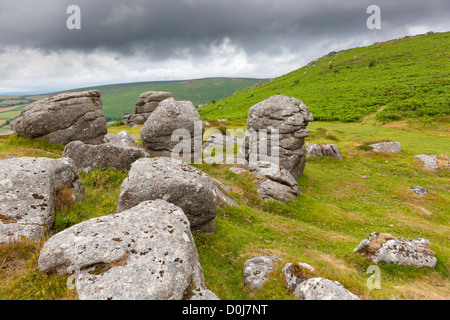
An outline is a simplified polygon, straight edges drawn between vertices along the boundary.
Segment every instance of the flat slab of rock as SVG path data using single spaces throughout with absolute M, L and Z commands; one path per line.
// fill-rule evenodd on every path
M 45 244 L 40 254 L 38 266 L 42 272 L 55 271 L 59 273 L 69 273 L 74 270 L 78 271 L 75 278 L 78 297 L 82 300 L 149 300 L 214 299 L 218 297 L 206 289 L 203 272 L 194 240 L 190 231 L 190 224 L 182 209 L 163 200 L 146 201 L 124 212 L 85 221 L 51 237 Z
M 15 123 L 15 131 L 19 136 L 37 139 L 45 140 L 51 143 L 65 145 L 73 141 L 80 141 L 90 144 L 99 144 L 103 142 L 104 135 L 107 134 L 106 119 L 102 107 L 102 102 L 100 92 L 95 90 L 80 92 L 69 92 L 58 94 L 42 100 L 37 101 L 27 106 L 20 114 Z
M 0 161 L 0 243 L 3 243 L 20 240 L 21 237 L 37 239 L 41 240 L 46 231 L 50 231 L 53 225 L 55 209 L 55 203 L 58 195 L 58 191 L 65 187 L 72 193 L 70 200 L 74 203 L 82 200 L 84 196 L 84 189 L 78 177 L 73 162 L 69 159 L 25 158 L 17 158 L 8 160 Z
M 253 106 L 249 109 L 249 113 L 247 121 L 247 130 L 243 145 L 240 151 L 239 155 L 250 163 L 258 161 L 267 161 L 277 162 L 270 159 L 274 157 L 279 157 L 278 163 L 291 173 L 296 180 L 300 176 L 304 169 L 306 162 L 306 157 L 304 145 L 305 139 L 309 134 L 306 128 L 309 122 L 314 120 L 312 115 L 307 107 L 301 100 L 283 95 L 275 95 Z M 278 129 L 278 146 L 272 146 L 272 139 L 277 140 L 274 135 L 275 131 Z M 267 145 L 267 155 L 259 149 L 260 143 Z
M 361 300 L 361 299 L 342 286 L 339 282 L 317 277 L 313 277 L 314 268 L 306 264 L 299 263 L 294 267 L 290 262 L 284 266 L 282 273 L 285 275 L 286 283 L 288 287 L 295 297 L 301 300 Z
M 373 151 L 383 152 L 387 152 L 396 153 L 401 152 L 401 145 L 399 142 L 395 142 L 391 141 L 392 142 L 381 142 L 374 144 L 368 146 L 373 148 Z
M 424 188 L 417 186 L 409 189 L 411 190 L 411 191 L 416 194 L 421 195 L 426 195 L 428 192 L 428 190 Z
M 320 144 L 306 143 L 305 147 L 307 152 L 307 157 L 318 157 L 322 158 L 327 157 L 335 158 L 339 160 L 343 160 L 342 156 L 338 148 L 335 144 Z
M 400 237 L 394 235 L 383 233 L 379 233 L 375 232 L 362 241 L 354 250 L 354 252 L 367 257 L 375 263 L 386 264 L 392 264 L 406 266 L 410 266 L 418 268 L 435 268 L 437 261 L 435 254 L 430 248 L 430 244 L 428 240 L 421 238 L 410 240 L 406 240 Z
M 210 233 L 215 232 L 215 217 L 218 204 L 215 184 L 209 176 L 203 172 L 185 163 L 169 158 L 162 157 L 158 158 L 150 158 L 140 159 L 133 163 L 128 175 L 122 185 L 117 208 L 117 213 L 129 209 L 146 200 L 163 199 L 180 207 L 187 216 L 191 224 L 192 232 L 199 232 Z
M 119 170 L 129 170 L 134 162 L 139 159 L 149 157 L 150 155 L 142 149 L 114 144 L 106 143 L 99 145 L 89 145 L 79 141 L 75 141 L 67 144 L 61 157 L 66 157 L 72 159 L 78 171 L 88 171 L 95 168 L 105 169 L 110 167 Z
M 243 271 L 244 283 L 249 286 L 253 290 L 259 290 L 268 279 L 269 275 L 274 269 L 273 267 L 276 262 L 282 260 L 280 256 L 274 255 L 270 256 L 260 256 L 249 259 L 244 263 Z
M 431 155 L 421 154 L 423 155 L 418 155 L 414 157 L 420 159 L 423 163 L 425 167 L 432 170 L 436 170 L 440 168 L 446 169 L 450 168 L 450 163 L 449 158 L 445 155 L 444 154 L 438 155 Z
M 301 190 L 296 180 L 289 171 L 273 163 L 265 161 L 261 161 L 249 165 L 250 173 L 254 174 L 259 181 L 258 184 L 258 194 L 265 200 L 272 200 L 284 202 L 293 200 L 301 194 Z

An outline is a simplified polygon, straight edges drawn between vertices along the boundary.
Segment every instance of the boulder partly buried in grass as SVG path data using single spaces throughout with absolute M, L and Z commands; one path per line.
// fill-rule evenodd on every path
M 281 257 L 276 255 L 271 256 L 258 256 L 247 260 L 244 264 L 243 271 L 244 283 L 249 286 L 253 290 L 259 290 L 268 279 L 269 274 L 274 271 L 273 267 L 277 261 L 281 260 Z
M 68 159 L 28 158 L 18 158 L 0 161 L 0 243 L 19 241 L 22 237 L 42 240 L 41 239 L 46 232 L 52 229 L 56 207 L 61 207 L 74 204 L 84 198 L 84 189 L 78 177 L 72 160 Z
M 410 266 L 418 268 L 435 268 L 437 261 L 435 254 L 430 248 L 430 243 L 427 239 L 419 238 L 411 240 L 406 240 L 391 234 L 375 232 L 362 241 L 353 251 L 370 259 L 377 264 L 391 264 L 405 266 Z
M 51 237 L 45 244 L 40 254 L 38 266 L 42 272 L 55 271 L 62 274 L 76 271 L 75 286 L 80 300 L 147 300 L 218 299 L 212 292 L 206 289 L 203 272 L 194 240 L 190 231 L 190 224 L 182 209 L 163 200 L 145 202 L 123 212 L 85 221 Z
M 314 268 L 307 264 L 303 263 L 298 263 L 294 265 L 289 263 L 284 266 L 282 271 L 285 277 L 286 284 L 288 288 L 294 296 L 301 300 L 361 300 L 361 299 L 342 286 L 339 282 L 317 277 L 314 276 Z

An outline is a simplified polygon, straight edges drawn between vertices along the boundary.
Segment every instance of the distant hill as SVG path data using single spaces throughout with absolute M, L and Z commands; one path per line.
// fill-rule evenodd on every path
M 135 104 L 140 94 L 146 91 L 167 91 L 172 92 L 177 100 L 188 100 L 193 102 L 196 106 L 209 103 L 213 101 L 222 99 L 234 93 L 259 83 L 265 83 L 268 79 L 234 78 L 209 78 L 205 79 L 178 81 L 145 82 L 107 85 L 75 89 L 66 91 L 82 91 L 92 89 L 97 89 L 102 93 L 103 107 L 108 121 L 121 119 L 123 115 L 133 113 Z M 10 121 L 17 117 L 26 105 L 35 101 L 49 96 L 56 93 L 48 93 L 50 94 L 22 96 L 18 95 L 14 96 L 0 96 L 0 130 L 7 130 Z
M 251 106 L 273 95 L 282 94 L 295 97 L 303 101 L 309 108 L 316 120 L 354 122 L 369 114 L 377 112 L 375 119 L 386 122 L 408 118 L 422 117 L 433 118 L 450 114 L 450 32 L 421 35 L 393 40 L 364 47 L 330 53 L 297 70 L 254 88 L 246 89 L 214 104 L 210 104 L 200 109 L 201 118 L 210 120 L 224 118 L 230 120 L 245 120 Z

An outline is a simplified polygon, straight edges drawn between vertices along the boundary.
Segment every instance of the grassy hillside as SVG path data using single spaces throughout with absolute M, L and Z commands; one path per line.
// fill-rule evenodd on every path
M 364 47 L 342 51 L 322 57 L 295 71 L 254 88 L 242 91 L 214 104 L 210 104 L 199 111 L 204 119 L 213 119 L 246 120 L 249 107 L 275 94 L 283 94 L 299 98 L 308 106 L 317 121 L 331 121 L 338 120 L 347 122 L 356 121 L 371 113 L 379 111 L 376 115 L 377 120 L 388 121 L 420 117 L 433 118 L 450 114 L 450 32 L 437 34 L 423 35 L 399 39 Z
M 267 81 L 265 80 L 242 78 L 210 78 L 206 79 L 179 81 L 147 82 L 140 83 L 118 84 L 68 90 L 66 91 L 82 91 L 92 89 L 97 89 L 102 93 L 103 107 L 108 121 L 113 120 L 120 120 L 126 114 L 134 113 L 134 107 L 139 95 L 143 92 L 148 91 L 167 91 L 172 92 L 177 100 L 188 100 L 193 102 L 197 106 L 203 104 L 209 103 L 213 100 L 220 100 L 236 92 L 254 85 L 260 81 Z M 23 109 L 25 105 L 37 100 L 47 97 L 52 94 L 44 95 L 22 96 L 0 96 L 0 131 L 7 130 L 9 122 L 18 116 Z

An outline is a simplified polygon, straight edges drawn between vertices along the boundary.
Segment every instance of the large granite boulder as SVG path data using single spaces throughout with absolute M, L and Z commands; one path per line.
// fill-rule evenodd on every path
M 297 179 L 303 171 L 306 163 L 306 157 L 304 145 L 305 139 L 309 134 L 306 128 L 309 122 L 314 121 L 313 116 L 309 111 L 307 107 L 301 100 L 283 95 L 275 95 L 255 105 L 250 108 L 247 123 L 247 130 L 242 149 L 240 151 L 240 156 L 250 162 L 263 161 L 271 161 L 279 164 L 287 170 Z M 267 147 L 267 152 L 263 149 L 265 144 Z M 278 130 L 278 138 L 276 135 L 276 130 Z
M 75 286 L 80 300 L 145 300 L 218 299 L 212 292 L 206 289 L 203 272 L 194 240 L 191 233 L 189 221 L 181 208 L 162 200 L 144 202 L 123 212 L 89 220 L 76 225 L 53 236 L 45 244 L 41 251 L 38 266 L 42 272 L 56 271 L 61 274 L 75 272 Z
M 105 143 L 100 145 L 90 145 L 79 141 L 75 141 L 67 144 L 61 157 L 66 157 L 72 159 L 78 171 L 88 171 L 95 168 L 103 169 L 112 168 L 119 170 L 130 170 L 132 163 L 141 158 L 149 157 L 150 155 L 142 149 L 135 147 L 131 147 L 109 143 Z
M 285 277 L 286 284 L 288 288 L 294 296 L 301 300 L 361 300 L 361 299 L 342 286 L 339 282 L 314 276 L 314 268 L 307 264 L 303 263 L 298 263 L 295 265 L 289 263 L 284 266 L 282 271 Z
M 75 203 L 82 200 L 84 196 L 84 189 L 75 170 L 73 162 L 69 159 L 27 158 L 17 158 L 13 159 L 0 161 L 0 243 L 20 240 L 21 237 L 37 239 L 41 240 L 45 233 L 52 229 L 56 205 L 64 200 L 66 202 Z
M 65 145 L 73 141 L 80 141 L 90 144 L 99 144 L 103 142 L 103 138 L 107 131 L 105 116 L 102 107 L 102 102 L 100 92 L 95 90 L 80 92 L 68 92 L 55 95 L 28 105 L 20 114 L 15 123 L 15 131 L 19 136 L 45 140 L 51 143 Z
M 370 259 L 377 264 L 392 264 L 406 266 L 412 266 L 418 268 L 435 268 L 437 261 L 435 254 L 430 248 L 430 243 L 427 239 L 419 238 L 411 240 L 406 240 L 400 237 L 394 235 L 383 233 L 374 232 L 361 242 L 353 251 Z
M 298 183 L 289 171 L 271 162 L 265 161 L 260 161 L 249 165 L 250 173 L 254 174 L 258 181 L 258 194 L 265 200 L 273 200 L 283 202 L 294 200 L 297 197 L 302 193 Z
M 173 94 L 169 92 L 153 91 L 141 93 L 135 106 L 135 111 L 133 114 L 127 115 L 123 117 L 124 124 L 133 127 L 141 125 L 145 123 L 151 113 L 159 106 L 160 102 L 164 100 L 169 98 L 173 98 Z
M 172 150 L 181 159 L 188 161 L 194 161 L 194 153 L 197 148 L 199 152 L 198 156 L 201 156 L 201 147 L 204 130 L 204 125 L 196 108 L 190 101 L 177 101 L 171 98 L 162 101 L 156 110 L 152 112 L 141 131 L 141 145 L 153 154 L 164 157 L 172 157 Z M 183 138 L 180 140 L 171 136 L 177 131 Z M 187 149 L 181 149 L 174 150 L 174 146 L 180 146 L 181 143 Z
M 319 158 L 329 157 L 334 158 L 339 160 L 343 160 L 342 156 L 338 148 L 335 144 L 322 144 L 306 143 L 305 147 L 307 152 L 307 157 L 321 157 Z
M 218 204 L 215 184 L 211 178 L 203 172 L 185 163 L 165 157 L 159 158 L 150 158 L 140 159 L 133 163 L 127 178 L 123 182 L 121 189 L 117 209 L 118 213 L 133 207 L 142 202 L 147 200 L 162 199 L 181 207 L 189 220 L 191 225 L 192 233 L 197 232 L 210 233 L 215 232 L 215 217 Z

